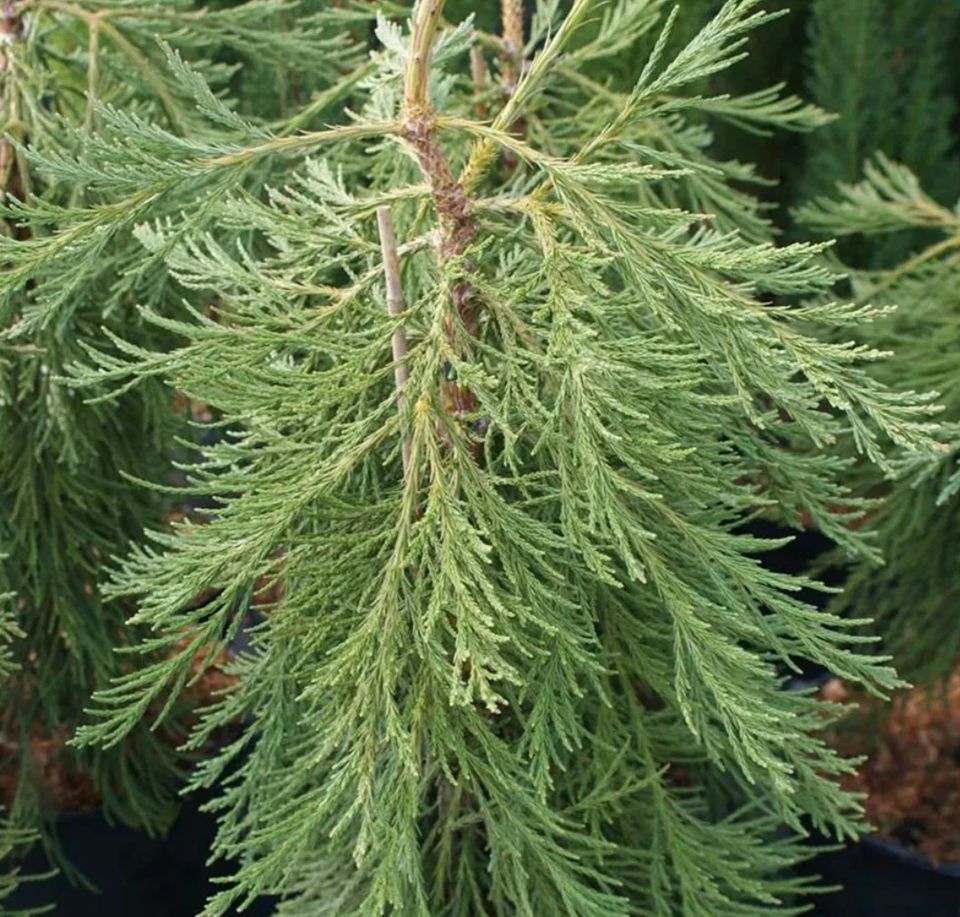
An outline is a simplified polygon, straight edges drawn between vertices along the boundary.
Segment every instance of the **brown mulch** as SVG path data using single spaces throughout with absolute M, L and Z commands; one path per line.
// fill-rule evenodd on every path
M 865 805 L 867 817 L 883 837 L 925 854 L 934 862 L 960 862 L 960 668 L 944 682 L 928 688 L 916 688 L 898 693 L 889 705 L 850 690 L 836 679 L 827 683 L 821 692 L 824 699 L 857 703 L 857 711 L 827 735 L 828 741 L 845 755 L 868 755 L 857 774 L 841 781 L 846 789 L 866 794 Z
M 35 723 L 30 740 L 30 759 L 33 777 L 38 781 L 41 806 L 57 811 L 82 811 L 97 807 L 100 801 L 100 796 L 89 775 L 70 766 L 64 754 L 68 731 L 62 727 L 46 733 Z M 4 760 L 0 768 L 0 806 L 7 809 L 14 800 L 21 780 L 21 757 L 19 748 L 2 737 Z

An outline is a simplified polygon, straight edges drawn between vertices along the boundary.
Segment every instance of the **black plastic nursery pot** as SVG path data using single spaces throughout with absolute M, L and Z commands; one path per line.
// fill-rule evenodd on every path
M 68 814 L 59 819 L 55 829 L 64 857 L 97 891 L 72 882 L 62 872 L 50 878 L 22 883 L 5 905 L 11 910 L 52 904 L 52 913 L 60 917 L 193 917 L 202 911 L 206 898 L 218 889 L 212 879 L 230 871 L 230 864 L 206 865 L 215 831 L 215 817 L 199 810 L 203 799 L 188 796 L 174 825 L 164 838 L 152 838 L 127 826 L 108 823 L 100 810 Z M 49 864 L 41 845 L 35 846 L 22 864 L 21 875 L 35 875 L 49 871 Z M 274 904 L 263 900 L 242 912 L 253 917 L 265 917 L 273 912 Z
M 937 865 L 922 854 L 880 837 L 869 836 L 835 851 L 820 853 L 807 864 L 804 870 L 820 876 L 824 886 L 842 886 L 840 891 L 811 898 L 814 908 L 811 913 L 820 917 L 958 917 L 960 913 L 960 864 L 948 863 Z
M 53 904 L 53 913 L 81 917 L 100 915 L 141 915 L 148 917 L 196 914 L 202 906 L 208 881 L 205 863 L 212 832 L 203 815 L 191 806 L 183 811 L 169 834 L 163 838 L 154 838 L 123 825 L 107 823 L 101 810 L 67 814 L 58 820 L 55 831 L 63 856 L 80 875 L 98 891 L 71 882 L 64 872 L 38 881 L 23 882 L 9 903 L 13 909 Z M 36 845 L 23 863 L 21 875 L 43 874 L 50 868 L 43 846 Z

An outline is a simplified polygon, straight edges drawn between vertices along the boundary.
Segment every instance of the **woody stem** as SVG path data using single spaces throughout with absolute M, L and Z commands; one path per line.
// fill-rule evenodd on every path
M 424 0 L 418 8 L 411 40 L 412 49 L 405 77 L 403 121 L 403 136 L 414 150 L 422 173 L 430 185 L 434 204 L 440 223 L 439 259 L 442 264 L 462 255 L 476 236 L 476 227 L 471 208 L 471 202 L 460 183 L 455 178 L 437 138 L 434 114 L 427 94 L 429 63 L 443 6 L 443 0 Z M 469 335 L 476 333 L 475 290 L 470 281 L 460 281 L 452 287 L 450 294 L 459 319 Z M 455 382 L 446 379 L 443 384 L 445 400 L 451 412 L 459 415 L 472 414 L 476 407 L 476 399 L 472 392 Z M 447 322 L 447 336 L 451 352 L 457 348 L 457 330 L 455 317 L 451 315 Z
M 391 317 L 398 318 L 403 314 L 405 307 L 402 290 L 398 252 L 390 208 L 386 206 L 382 206 L 377 209 L 377 216 L 387 293 L 387 308 Z M 398 409 L 403 412 L 405 401 L 404 389 L 408 378 L 409 372 L 405 361 L 408 353 L 406 330 L 403 325 L 398 325 L 393 334 L 392 345 L 395 384 L 398 394 Z M 402 463 L 405 477 L 410 464 L 411 442 L 409 437 L 405 437 L 402 446 Z
M 523 56 L 524 38 L 524 31 L 523 4 L 522 0 L 502 0 L 501 7 L 501 13 L 505 60 L 503 74 L 505 83 L 510 91 L 515 87 L 520 75 L 520 64 Z

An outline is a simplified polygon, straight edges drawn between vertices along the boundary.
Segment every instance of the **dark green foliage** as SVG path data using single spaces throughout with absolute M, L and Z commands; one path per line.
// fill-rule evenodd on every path
M 843 116 L 811 142 L 799 190 L 816 198 L 798 213 L 802 226 L 827 235 L 841 234 L 840 252 L 851 271 L 852 288 L 859 301 L 889 307 L 893 313 L 860 330 L 859 339 L 867 345 L 894 352 L 896 358 L 878 365 L 877 373 L 893 387 L 937 390 L 944 405 L 948 447 L 934 466 L 906 467 L 893 483 L 861 468 L 851 482 L 857 491 L 884 498 L 869 520 L 877 541 L 878 557 L 854 566 L 845 593 L 834 603 L 837 612 L 877 618 L 875 627 L 907 678 L 925 684 L 953 669 L 960 649 L 960 627 L 954 610 L 958 597 L 956 429 L 960 414 L 956 349 L 960 295 L 957 200 L 960 190 L 960 164 L 957 153 L 956 84 L 951 66 L 960 36 L 960 7 L 952 3 L 897 3 L 878 0 L 841 3 L 814 2 L 811 53 L 811 90 L 820 103 Z M 883 155 L 864 166 L 864 160 L 879 149 Z
M 871 346 L 895 352 L 895 358 L 878 366 L 878 374 L 900 390 L 917 387 L 938 392 L 945 409 L 948 443 L 937 463 L 905 468 L 892 484 L 866 472 L 857 483 L 858 489 L 883 495 L 884 500 L 871 519 L 884 564 L 865 562 L 854 568 L 844 594 L 837 600 L 837 611 L 876 617 L 876 628 L 908 678 L 923 684 L 952 671 L 960 650 L 960 620 L 955 612 L 960 595 L 960 476 L 957 466 L 960 398 L 957 347 L 960 336 L 960 217 L 957 210 L 943 207 L 922 190 L 918 177 L 905 167 L 881 159 L 868 167 L 863 183 L 842 187 L 836 199 L 821 198 L 799 214 L 804 223 L 822 231 L 871 239 L 884 234 L 906 235 L 921 229 L 933 237 L 930 245 L 889 270 L 853 273 L 853 289 L 860 301 L 897 307 L 892 314 L 863 329 L 859 336 Z
M 1 817 L 0 822 L 0 913 L 7 913 L 5 904 L 24 878 L 15 858 L 26 848 L 37 840 L 35 833 L 29 829 L 21 827 L 13 823 L 6 817 Z M 11 644 L 24 636 L 16 622 L 12 607 L 13 595 L 0 596 L 0 679 L 8 679 L 18 669 L 11 650 Z M 28 911 L 18 910 L 19 917 L 29 917 L 38 911 Z
M 952 121 L 956 106 L 950 83 L 953 56 L 949 50 L 960 25 L 960 5 L 939 0 L 812 0 L 810 16 L 809 60 L 809 89 L 812 100 L 840 117 L 810 140 L 795 188 L 794 199 L 801 203 L 832 192 L 837 183 L 858 181 L 865 161 L 879 152 L 907 166 L 918 176 L 930 195 L 941 203 L 952 204 L 960 194 L 960 167 Z M 850 262 L 861 267 L 890 266 L 923 241 L 914 233 L 904 232 L 893 238 L 848 243 L 841 249 Z

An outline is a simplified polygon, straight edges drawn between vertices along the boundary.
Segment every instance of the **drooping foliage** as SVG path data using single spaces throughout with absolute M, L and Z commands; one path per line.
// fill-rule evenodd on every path
M 282 17 L 298 15 L 298 5 L 259 0 L 216 11 L 178 0 L 158 2 L 33 0 L 2 4 L 0 59 L 4 139 L 0 145 L 0 186 L 10 199 L 2 224 L 5 269 L 5 292 L 0 312 L 0 591 L 10 595 L 13 670 L 3 672 L 0 699 L 5 797 L 15 775 L 9 814 L 15 836 L 58 813 L 46 768 L 60 769 L 71 785 L 87 785 L 89 801 L 102 798 L 107 814 L 156 830 L 167 824 L 175 809 L 176 742 L 140 727 L 111 752 L 65 746 L 93 691 L 130 668 L 117 651 L 138 638 L 124 623 L 131 611 L 122 601 L 102 599 L 100 584 L 109 559 L 125 552 L 146 526 L 161 524 L 165 501 L 133 479 L 164 482 L 169 472 L 174 434 L 183 430 L 184 412 L 161 382 L 149 383 L 107 404 L 90 404 L 63 382 L 64 372 L 106 333 L 162 349 L 164 335 L 145 325 L 136 311 L 139 304 L 161 311 L 179 306 L 182 294 L 172 289 L 162 259 L 148 259 L 131 232 L 86 235 L 83 257 L 65 259 L 49 270 L 40 264 L 46 246 L 66 244 L 72 231 L 62 215 L 103 202 L 94 180 L 66 181 L 35 167 L 35 157 L 69 161 L 82 154 L 106 126 L 121 120 L 133 131 L 167 130 L 187 144 L 202 144 L 207 125 L 188 86 L 171 74 L 170 55 L 183 53 L 219 96 L 235 74 L 225 58 L 255 55 L 261 68 L 302 67 L 322 79 L 350 62 L 350 44 L 325 45 L 318 17 L 301 17 L 294 32 L 283 26 Z M 184 187 L 175 209 L 178 215 L 191 196 Z M 267 107 L 258 119 L 274 116 Z
M 6 817 L 0 817 L 0 889 L 0 913 L 6 913 L 6 903 L 18 886 L 23 877 L 20 866 L 14 858 L 22 849 L 35 841 L 34 832 L 13 823 Z M 0 679 L 6 679 L 14 674 L 16 667 L 10 647 L 12 641 L 24 637 L 16 623 L 11 608 L 12 595 L 0 596 Z M 34 911 L 20 910 L 21 914 L 27 917 Z
M 319 72 L 312 101 L 289 96 L 272 124 L 225 105 L 198 71 L 167 55 L 173 96 L 195 100 L 186 134 L 154 113 L 94 105 L 98 131 L 79 134 L 72 150 L 32 151 L 29 163 L 53 187 L 85 187 L 88 198 L 57 207 L 33 198 L 10 208 L 19 236 L 0 239 L 0 293 L 9 304 L 32 290 L 16 333 L 61 333 L 76 322 L 78 297 L 99 289 L 98 308 L 139 305 L 130 327 L 103 322 L 56 384 L 94 412 L 169 384 L 221 414 L 230 432 L 189 468 L 189 493 L 215 503 L 208 521 L 157 529 L 118 564 L 106 594 L 113 603 L 136 603 L 127 672 L 97 693 L 83 748 L 117 747 L 147 725 L 164 727 L 183 688 L 236 632 L 251 600 L 263 615 L 232 691 L 201 717 L 187 745 L 197 750 L 219 726 L 244 719 L 244 734 L 194 769 L 195 785 L 222 783 L 217 850 L 241 864 L 205 913 L 218 916 L 262 893 L 283 895 L 285 914 L 743 915 L 776 911 L 803 882 L 784 877 L 806 819 L 842 837 L 858 831 L 858 803 L 834 783 L 848 767 L 815 735 L 835 711 L 782 685 L 785 671 L 809 659 L 881 693 L 898 681 L 849 620 L 813 608 L 796 594 L 809 581 L 764 570 L 759 555 L 781 544 L 741 534 L 751 514 L 774 505 L 791 522 L 807 516 L 851 552 L 870 548 L 852 525 L 868 504 L 846 488 L 844 446 L 884 470 L 934 454 L 931 398 L 874 379 L 875 348 L 848 342 L 878 311 L 861 303 L 822 302 L 835 283 L 817 244 L 774 246 L 760 205 L 744 188 L 753 170 L 711 158 L 709 122 L 719 120 L 771 130 L 810 130 L 825 121 L 822 111 L 763 87 L 741 97 L 702 95 L 695 88 L 738 62 L 747 36 L 771 19 L 756 0 L 733 0 L 671 53 L 673 16 L 660 1 L 538 3 L 522 44 L 443 19 L 440 0 L 418 3 L 409 23 L 391 7 L 338 10 L 317 21 L 331 47 L 353 48 L 375 11 L 376 49 L 368 58 Z M 591 76 L 597 64 L 648 44 L 630 87 L 607 86 Z M 122 251 L 104 290 L 101 264 Z
M 889 483 L 867 469 L 859 469 L 857 489 L 884 497 L 869 523 L 878 535 L 880 565 L 866 560 L 854 568 L 845 591 L 836 601 L 838 611 L 858 613 L 868 608 L 877 629 L 905 675 L 918 683 L 929 683 L 953 670 L 960 650 L 960 625 L 956 613 L 960 584 L 960 474 L 956 462 L 960 445 L 960 386 L 956 350 L 960 334 L 960 210 L 944 207 L 924 190 L 918 177 L 909 169 L 882 157 L 870 164 L 861 183 L 843 185 L 833 198 L 821 198 L 799 212 L 800 220 L 814 229 L 845 236 L 920 235 L 930 242 L 890 269 L 851 272 L 854 294 L 859 300 L 893 312 L 859 331 L 859 338 L 869 346 L 894 352 L 894 358 L 879 365 L 877 374 L 893 388 L 917 387 L 940 393 L 950 445 L 936 463 L 902 467 L 896 480 Z

